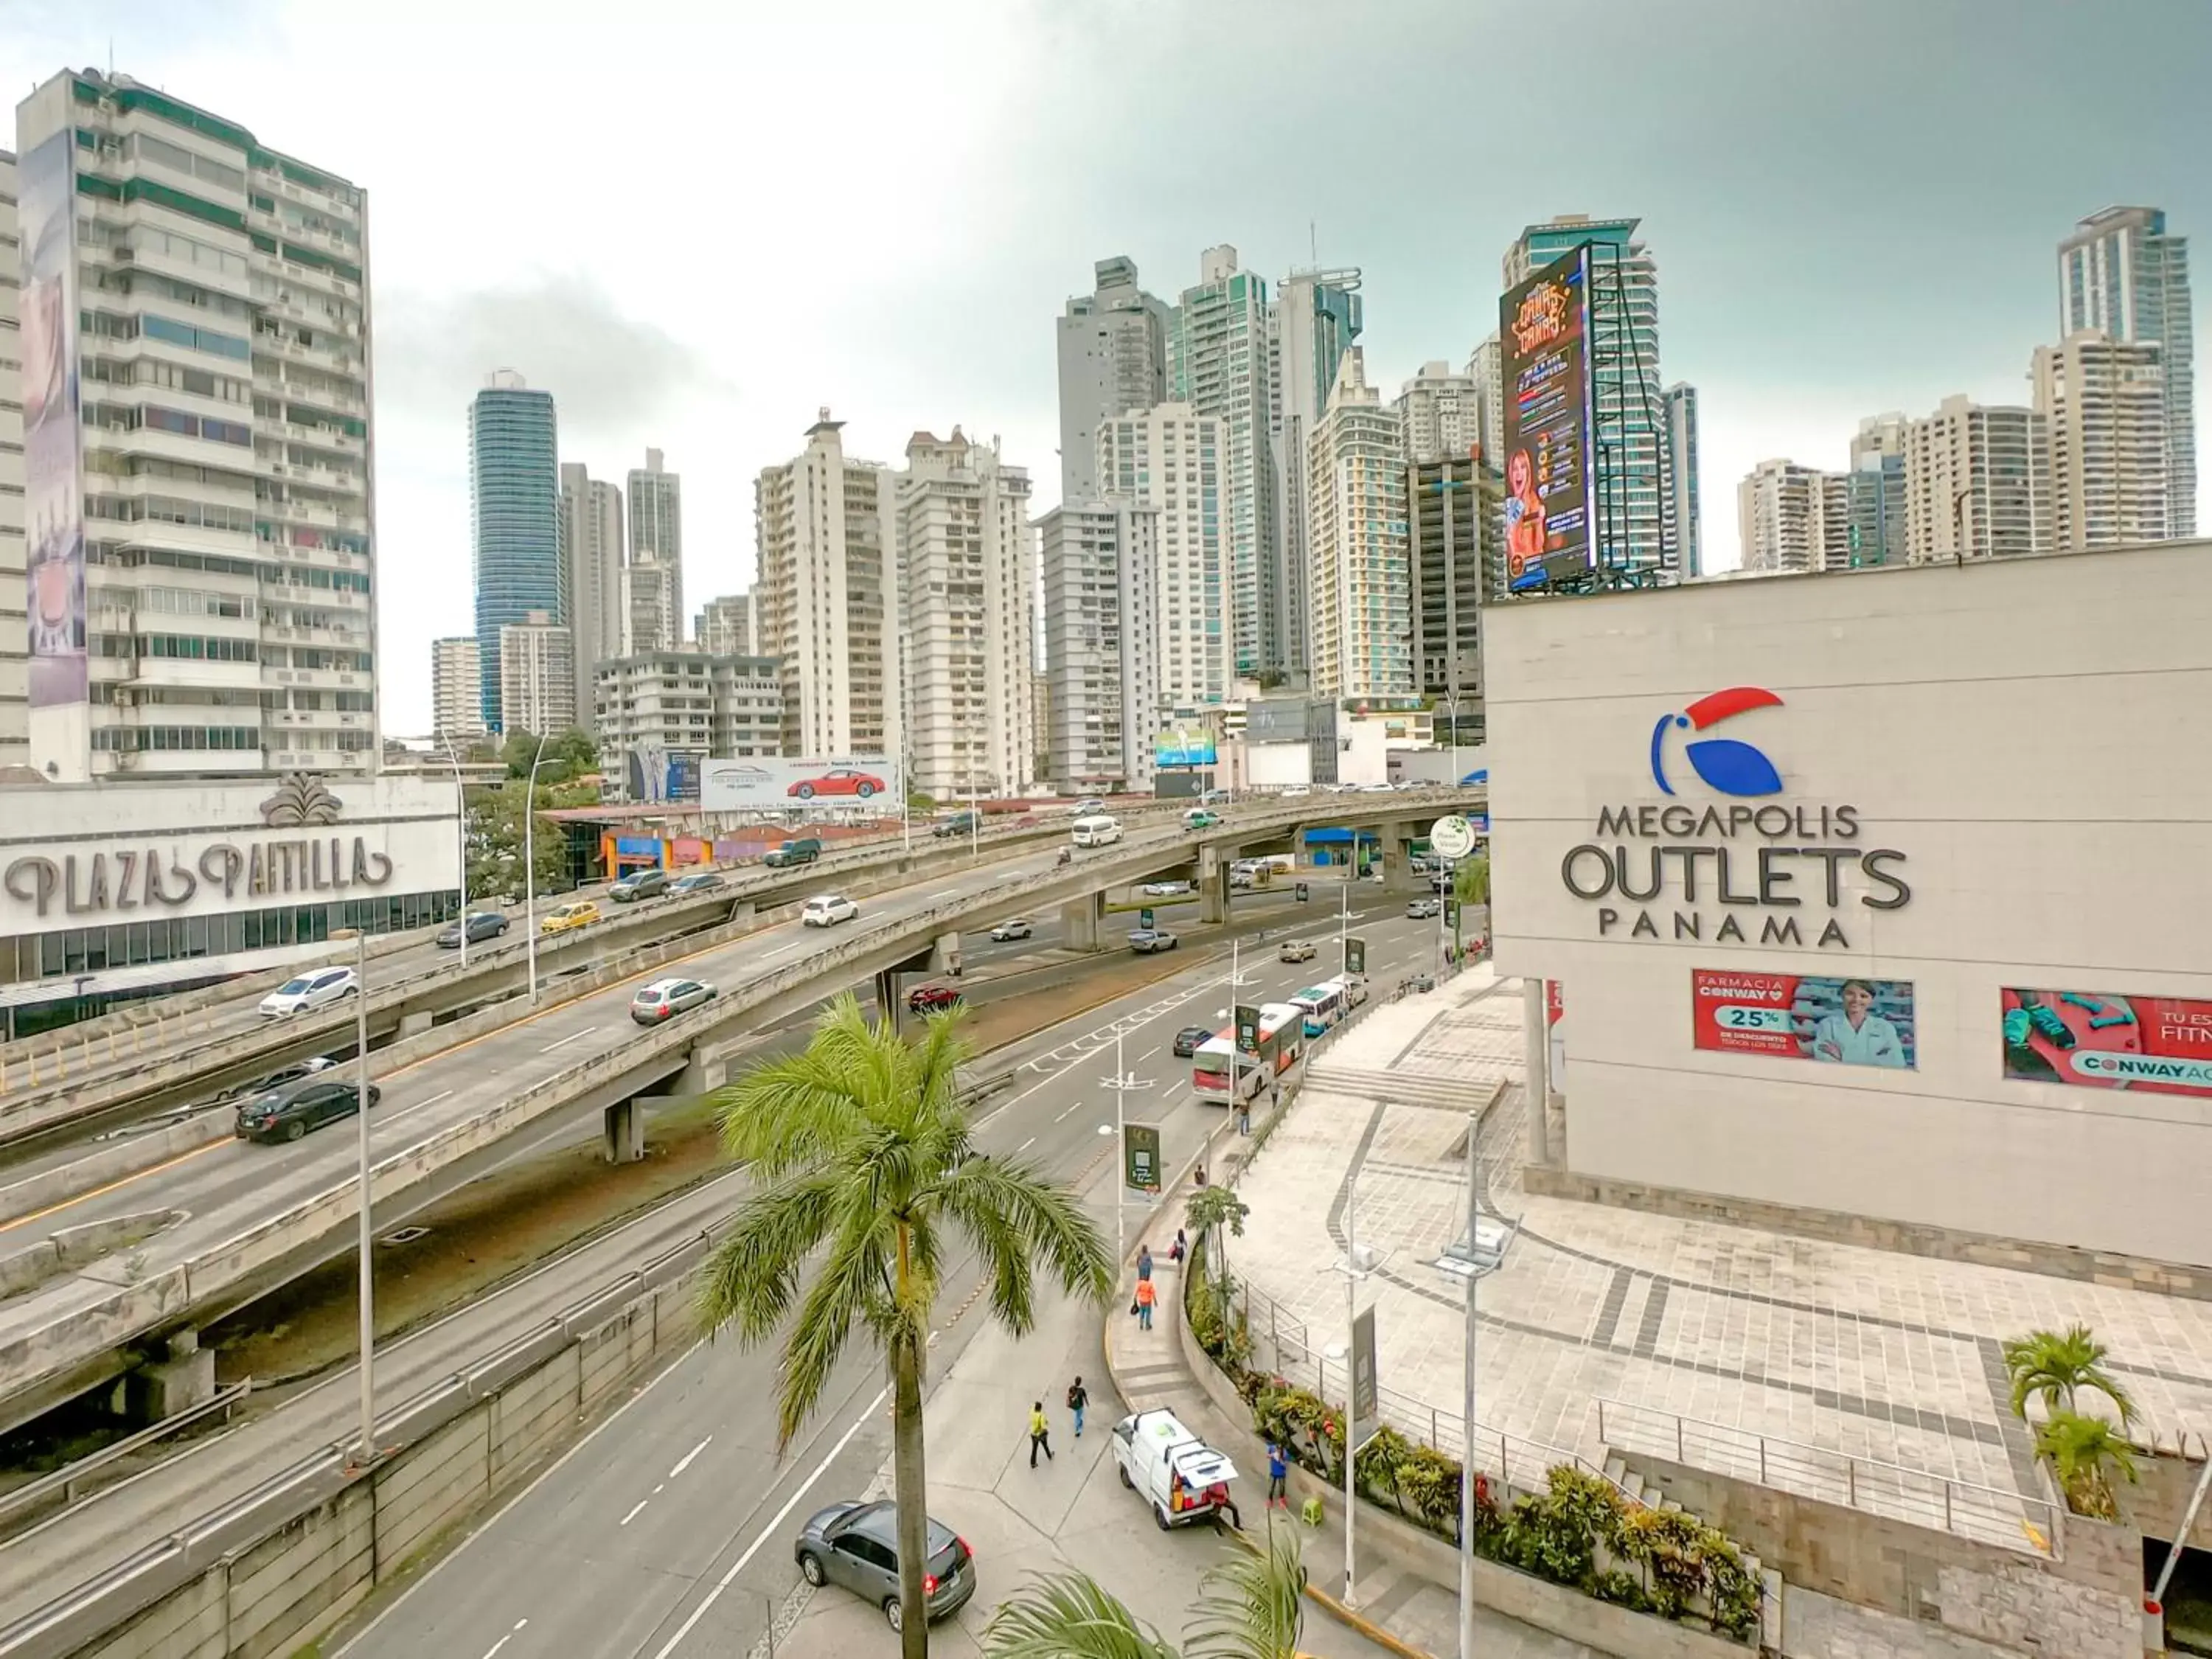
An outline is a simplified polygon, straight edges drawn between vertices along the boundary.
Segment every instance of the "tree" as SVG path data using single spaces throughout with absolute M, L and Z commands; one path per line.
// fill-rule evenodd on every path
M 1243 1221 L 1250 1209 L 1226 1183 L 1213 1183 L 1194 1192 L 1188 1203 L 1186 1220 L 1196 1248 L 1206 1248 L 1224 1232 L 1241 1238 Z M 1219 1250 L 1218 1276 L 1226 1276 L 1225 1244 Z
M 2067 1408 L 2055 1411 L 2036 1432 L 2037 1452 L 2049 1460 L 2069 1508 L 2078 1514 L 2106 1520 L 2117 1520 L 2119 1512 L 2110 1475 L 2116 1471 L 2131 1484 L 2138 1479 L 2131 1446 L 2119 1429 L 2105 1419 L 2083 1416 Z
M 557 784 L 599 770 L 597 744 L 589 732 L 572 726 L 562 732 L 546 736 L 541 752 L 539 735 L 520 729 L 507 733 L 499 752 L 512 778 L 527 781 L 536 761 L 539 785 Z
M 467 791 L 468 893 L 471 900 L 521 899 L 526 889 L 524 872 L 526 789 L 518 784 L 502 789 Z M 535 889 L 540 894 L 567 890 L 570 884 L 567 836 L 559 823 L 546 817 L 544 807 L 563 804 L 542 788 L 538 793 L 538 808 L 532 836 Z
M 1262 1555 L 1240 1552 L 1206 1571 L 1182 1653 L 1189 1659 L 1295 1659 L 1302 1632 L 1305 1576 L 1297 1532 L 1287 1524 L 1269 1528 L 1267 1549 Z M 1018 1590 L 994 1611 L 985 1632 L 984 1650 L 988 1659 L 1179 1659 L 1178 1651 L 1085 1573 L 1068 1573 L 1042 1577 Z
M 1488 905 L 1490 899 L 1490 862 L 1486 854 L 1475 854 L 1456 862 L 1454 871 L 1455 894 L 1462 904 Z
M 2002 1346 L 2002 1359 L 2012 1381 L 2011 1408 L 2025 1420 L 2029 1399 L 2040 1400 L 2048 1416 L 2077 1413 L 2077 1395 L 2084 1388 L 2101 1392 L 2112 1401 L 2124 1426 L 2134 1422 L 2137 1410 L 2124 1387 L 2104 1367 L 2109 1351 L 2085 1325 L 2075 1324 L 2062 1333 L 2034 1329 L 2021 1338 L 2008 1340 Z
M 850 1337 L 860 1329 L 884 1352 L 892 1377 L 895 1480 L 901 1568 L 900 1627 L 905 1659 L 925 1659 L 928 1644 L 923 1589 L 927 1513 L 921 1382 L 934 1305 L 957 1237 L 981 1260 L 994 1318 L 1017 1337 L 1033 1328 L 1039 1270 L 1066 1291 L 1103 1305 L 1115 1285 L 1111 1253 L 1072 1193 L 1026 1161 L 977 1152 L 955 1077 L 966 1052 L 958 1011 L 930 1018 L 918 1042 L 908 1045 L 889 1018 L 871 1025 L 849 992 L 829 1005 L 803 1050 L 762 1064 L 716 1097 L 725 1151 L 751 1167 L 757 1185 L 707 1261 L 698 1308 L 708 1331 L 731 1328 L 747 1346 L 767 1340 L 796 1310 L 782 1341 L 777 1405 L 779 1450 L 784 1449 L 817 1407 Z M 802 1297 L 799 1277 L 818 1249 L 821 1267 Z

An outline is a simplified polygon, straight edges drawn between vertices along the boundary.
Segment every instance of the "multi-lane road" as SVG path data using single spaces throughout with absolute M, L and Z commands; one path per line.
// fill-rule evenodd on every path
M 889 1433 L 879 1362 L 858 1345 L 845 1359 L 810 1428 L 780 1460 L 773 1444 L 776 1352 L 722 1341 L 699 1346 L 676 1364 L 337 1649 L 356 1659 L 433 1654 L 504 1659 L 700 1659 L 747 1654 L 796 1583 L 790 1544 L 798 1522 L 820 1504 L 867 1489 L 887 1454 Z M 1176 1168 L 1224 1119 L 1220 1107 L 1200 1104 L 1189 1089 L 1190 1061 L 1172 1056 L 1173 1033 L 1188 1024 L 1217 1024 L 1216 1012 L 1237 998 L 1274 1000 L 1331 971 L 1332 949 L 1310 963 L 1283 966 L 1270 950 L 1246 952 L 1242 990 L 1231 992 L 1224 963 L 1200 966 L 1085 1017 L 1018 1073 L 1014 1089 L 981 1120 L 978 1139 L 987 1151 L 1033 1159 L 1052 1176 L 1077 1184 L 1109 1234 L 1116 1190 L 1112 1091 L 1103 1087 L 1118 1030 L 1128 1070 L 1149 1086 L 1132 1093 L 1130 1115 L 1162 1126 L 1165 1162 Z M 1124 1574 L 1112 1587 L 1158 1617 L 1157 1583 L 1184 1583 L 1209 1546 L 1191 1534 L 1159 1534 L 1139 1505 L 1101 1510 L 1132 1534 L 1086 1557 L 1083 1525 L 1059 1534 L 1074 1564 Z M 1404 920 L 1404 902 L 1370 892 L 1355 899 L 1353 915 L 1377 983 L 1425 964 L 1433 926 Z M 932 1376 L 941 1379 L 987 1322 L 981 1304 L 967 1307 L 975 1265 L 965 1258 L 953 1266 L 941 1296 Z M 972 1635 L 998 1597 L 1047 1560 L 975 1535 L 983 1591 L 957 1620 Z M 1094 1433 L 1113 1419 L 1091 1316 L 1086 1337 L 1071 1346 L 1060 1319 L 1059 1344 L 1042 1357 L 1054 1375 L 1069 1358 L 1095 1382 Z M 1019 1445 L 1020 1418 L 955 1425 L 990 1458 Z M 993 1368 L 1018 1364 L 1019 1345 L 990 1355 Z M 1315 933 L 1335 917 L 1314 906 Z M 1316 1651 L 1353 1652 L 1334 1639 Z

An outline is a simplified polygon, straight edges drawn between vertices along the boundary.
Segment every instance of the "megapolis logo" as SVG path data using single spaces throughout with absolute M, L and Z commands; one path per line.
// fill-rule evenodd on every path
M 1778 769 L 1765 752 L 1747 741 L 1729 738 L 1714 738 L 1687 743 L 1683 753 L 1698 778 L 1715 792 L 1737 798 L 1756 798 L 1779 794 L 1784 786 Z M 1783 707 L 1783 699 L 1771 690 L 1741 685 L 1717 691 L 1691 703 L 1686 709 L 1662 716 L 1651 732 L 1649 762 L 1655 782 L 1662 793 L 1673 797 L 1676 793 L 1665 770 L 1666 738 L 1670 729 L 1701 732 L 1756 709 Z

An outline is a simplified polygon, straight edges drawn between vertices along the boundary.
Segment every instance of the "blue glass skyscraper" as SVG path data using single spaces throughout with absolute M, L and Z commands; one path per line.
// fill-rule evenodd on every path
M 504 732 L 499 669 L 501 627 L 523 623 L 533 610 L 565 621 L 564 568 L 561 548 L 556 410 L 550 393 L 528 389 L 517 374 L 500 370 L 477 395 L 470 410 L 470 469 L 475 619 L 481 667 L 481 703 L 485 726 L 494 732 Z

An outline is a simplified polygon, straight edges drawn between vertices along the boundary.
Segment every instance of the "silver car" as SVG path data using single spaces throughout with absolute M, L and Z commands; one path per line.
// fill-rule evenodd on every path
M 879 1607 L 893 1631 L 902 1630 L 896 1504 L 886 1499 L 866 1504 L 848 1500 L 821 1510 L 806 1522 L 793 1547 L 796 1563 L 810 1586 L 836 1583 Z M 973 1555 L 963 1539 L 933 1517 L 926 1525 L 929 1556 L 925 1566 L 924 1589 L 928 1618 L 933 1622 L 957 1610 L 971 1597 L 976 1586 Z
M 633 1020 L 642 1025 L 653 1025 L 714 1000 L 717 994 L 714 986 L 692 979 L 666 978 L 647 984 L 635 992 L 629 1009 Z

